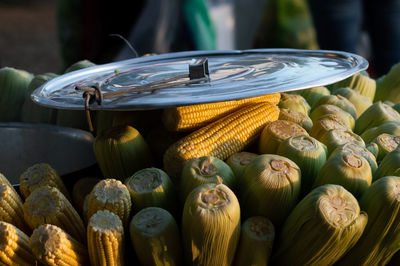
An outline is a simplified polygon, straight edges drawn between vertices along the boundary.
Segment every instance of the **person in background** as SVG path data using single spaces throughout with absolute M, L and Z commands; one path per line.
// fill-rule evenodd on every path
M 368 34 L 370 42 L 370 52 L 369 56 L 370 64 L 369 68 L 371 76 L 378 77 L 388 72 L 392 65 L 400 61 L 400 0 L 327 0 L 323 1 L 319 0 L 308 0 L 309 5 L 317 35 L 317 38 L 320 49 L 339 50 L 360 54 L 360 41 L 364 30 Z

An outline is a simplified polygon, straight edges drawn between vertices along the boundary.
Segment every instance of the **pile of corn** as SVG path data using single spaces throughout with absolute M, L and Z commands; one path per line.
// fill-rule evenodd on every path
M 21 174 L 19 191 L 15 190 L 5 177 L 0 175 L 0 265 L 31 265 L 37 263 L 48 265 L 119 265 L 135 263 L 142 265 L 368 265 L 398 264 L 400 244 L 400 98 L 400 69 L 396 64 L 387 75 L 376 81 L 363 72 L 328 87 L 318 87 L 290 93 L 275 94 L 235 101 L 169 108 L 148 114 L 135 112 L 97 112 L 97 135 L 94 142 L 94 151 L 103 176 L 83 178 L 74 184 L 72 191 L 68 191 L 61 178 L 51 166 L 45 163 L 34 165 Z M 392 99 L 384 98 L 390 92 Z

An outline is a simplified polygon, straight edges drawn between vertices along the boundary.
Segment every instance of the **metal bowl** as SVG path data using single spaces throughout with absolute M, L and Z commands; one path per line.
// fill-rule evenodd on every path
M 93 137 L 91 133 L 82 130 L 46 124 L 37 124 L 13 122 L 9 123 L 0 123 L 0 172 L 8 178 L 12 184 L 18 184 L 20 175 L 29 167 L 36 163 L 45 162 L 49 164 L 62 176 L 70 174 L 92 166 L 96 164 L 95 157 L 93 151 Z

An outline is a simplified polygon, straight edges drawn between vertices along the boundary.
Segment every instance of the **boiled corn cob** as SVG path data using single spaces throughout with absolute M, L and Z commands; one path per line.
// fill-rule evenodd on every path
M 322 104 L 313 109 L 313 110 L 310 114 L 310 118 L 311 118 L 313 122 L 317 121 L 319 118 L 325 115 L 329 114 L 333 114 L 341 118 L 350 129 L 353 130 L 355 125 L 355 120 L 353 116 L 349 113 L 339 107 L 335 105 L 329 104 Z
M 354 132 L 360 134 L 369 129 L 375 127 L 379 126 L 385 123 L 395 121 L 400 123 L 400 114 L 387 104 L 381 102 L 377 102 L 372 105 L 366 110 L 364 112 L 356 121 L 355 125 Z
M 311 136 L 318 140 L 321 140 L 325 134 L 329 131 L 333 129 L 342 129 L 346 130 L 347 129 L 351 130 L 344 121 L 343 119 L 342 119 L 338 116 L 334 114 L 328 114 L 323 116 L 318 119 L 318 120 L 314 121 L 313 126 L 310 131 L 310 136 Z
M 378 153 L 377 160 L 380 161 L 385 157 L 385 155 L 397 148 L 397 147 L 400 143 L 400 136 L 390 135 L 392 134 L 383 133 L 376 137 L 374 141 L 378 146 Z
M 61 178 L 58 174 L 55 169 L 52 168 L 49 164 L 45 163 L 38 163 L 30 167 L 23 172 L 20 177 L 20 189 L 22 196 L 26 199 L 30 194 L 34 190 L 39 187 L 44 186 L 48 186 L 55 187 L 68 199 L 70 199 L 70 196 Z
M 90 221 L 90 217 L 98 211 L 101 210 L 108 210 L 118 215 L 122 222 L 125 228 L 128 224 L 131 210 L 132 203 L 129 191 L 125 185 L 121 181 L 113 179 L 105 179 L 97 183 L 89 195 L 88 204 L 88 213 L 87 217 Z
M 330 95 L 330 90 L 325 87 L 321 86 L 319 87 L 315 87 L 307 89 L 301 90 L 300 93 L 306 100 L 311 107 L 312 108 L 318 100 L 322 97 L 326 95 Z
M 124 229 L 120 218 L 115 214 L 107 210 L 99 211 L 92 215 L 87 226 L 87 238 L 90 261 L 92 266 L 107 265 L 124 265 Z
M 320 141 L 326 145 L 328 151 L 328 155 L 332 153 L 335 149 L 342 146 L 347 143 L 353 143 L 359 146 L 364 147 L 365 147 L 365 143 L 361 137 L 350 130 L 338 129 L 332 129 L 325 134 L 321 137 Z
M 43 224 L 53 224 L 60 227 L 73 237 L 82 243 L 86 243 L 86 231 L 82 220 L 77 212 L 72 205 L 57 188 L 45 186 L 38 188 L 32 192 L 26 200 L 23 207 L 25 220 L 33 230 Z
M 181 139 L 169 147 L 164 156 L 164 168 L 174 182 L 178 184 L 183 166 L 186 161 L 192 158 L 209 155 L 224 160 L 233 154 L 241 150 L 254 141 L 259 135 L 264 127 L 268 122 L 277 120 L 279 113 L 279 109 L 274 105 L 270 103 L 258 103 L 247 106 L 200 129 Z
M 43 224 L 34 230 L 30 238 L 30 246 L 33 254 L 39 261 L 45 265 L 53 266 L 57 266 L 61 265 L 66 266 L 70 266 L 89 265 L 89 258 L 87 248 L 59 227 L 51 224 Z
M 242 179 L 242 175 L 246 166 L 258 156 L 258 154 L 249 152 L 242 151 L 244 152 L 239 152 L 235 153 L 229 157 L 226 161 L 226 162 L 230 167 L 234 173 L 236 177 L 238 186 L 241 187 L 240 183 Z
M 29 243 L 29 237 L 15 226 L 12 224 L 2 221 L 0 221 L 0 265 L 35 265 L 35 259 L 31 251 Z
M 313 123 L 310 117 L 307 115 L 301 112 L 299 112 L 289 108 L 280 108 L 279 120 L 285 120 L 297 123 L 298 124 L 306 130 L 308 131 L 312 128 Z
M 324 104 L 333 105 L 337 106 L 338 107 L 352 115 L 352 116 L 355 120 L 357 116 L 355 106 L 346 98 L 340 95 L 327 95 L 329 96 L 324 96 L 320 98 L 316 104 L 314 106 L 312 111 L 319 106 Z
M 341 95 L 349 100 L 354 106 L 356 110 L 357 119 L 366 109 L 367 109 L 372 105 L 372 101 L 369 97 L 361 95 L 359 92 L 348 87 L 341 87 L 343 88 L 336 89 L 333 93 L 337 95 Z
M 308 115 L 310 111 L 311 107 L 310 106 L 307 102 L 301 95 L 295 94 L 281 93 L 281 98 L 279 104 L 278 103 L 279 108 L 285 108 L 294 110 L 298 112 L 305 113 L 303 114 Z
M 0 220 L 10 223 L 14 225 L 27 234 L 31 234 L 31 230 L 24 220 L 23 204 L 22 200 L 18 194 L 12 186 L 6 183 L 0 183 Z
M 1 173 L 0 174 L 0 183 L 3 184 L 8 184 L 9 186 L 13 186 L 12 185 L 8 179 Z
M 386 155 L 380 163 L 374 175 L 374 181 L 383 177 L 388 176 L 400 176 L 400 144 L 398 147 Z
M 278 104 L 280 99 L 280 93 L 276 93 L 272 94 L 238 100 L 204 104 L 188 106 L 166 108 L 163 112 L 163 118 L 162 120 L 166 128 L 171 131 L 188 131 L 198 129 L 231 113 L 239 109 L 240 108 L 253 103 L 266 102 L 274 104 Z

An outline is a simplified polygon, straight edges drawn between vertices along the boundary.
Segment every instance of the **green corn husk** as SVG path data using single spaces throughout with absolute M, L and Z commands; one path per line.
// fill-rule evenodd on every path
M 383 101 L 383 103 L 389 105 L 391 107 L 395 106 L 393 105 L 395 104 L 391 101 L 385 100 L 387 101 Z
M 368 223 L 362 236 L 356 244 L 341 260 L 337 265 L 386 265 L 390 260 L 394 253 L 400 249 L 400 204 L 399 197 L 400 177 L 390 176 L 386 176 L 374 182 L 368 190 L 364 194 L 360 200 L 360 206 L 368 215 Z
M 400 143 L 400 136 L 396 136 L 384 133 L 378 136 L 374 141 L 378 146 L 378 152 L 377 161 L 381 161 L 386 155 L 392 151 L 397 148 Z
M 332 153 L 335 149 L 347 143 L 353 143 L 358 146 L 365 147 L 365 144 L 362 138 L 350 130 L 336 129 L 334 129 L 329 131 L 319 140 L 327 146 L 328 154 L 328 155 Z
M 265 217 L 259 216 L 249 217 L 242 225 L 241 230 L 241 235 L 237 252 L 235 259 L 235 265 L 238 266 L 253 265 L 264 266 L 268 265 L 269 260 L 273 245 L 275 237 L 275 230 L 273 225 L 269 219 Z
M 177 200 L 175 188 L 167 173 L 160 169 L 152 167 L 153 168 L 146 168 L 138 171 L 128 178 L 124 182 L 129 191 L 133 203 L 132 208 L 133 212 L 135 213 L 147 207 L 158 207 L 163 208 L 172 213 L 176 213 Z
M 396 104 L 391 107 L 399 113 L 400 113 L 400 112 L 400 102 Z
M 178 226 L 172 215 L 167 211 L 158 207 L 150 207 L 143 209 L 134 216 L 130 223 L 129 230 L 132 243 L 135 251 L 139 260 L 142 265 L 154 265 L 158 266 L 165 265 L 181 265 L 182 255 L 182 247 L 180 234 Z
M 308 115 L 310 111 L 311 107 L 310 106 L 307 102 L 301 95 L 295 94 L 281 93 L 281 98 L 279 104 L 278 103 L 279 108 L 286 108 L 294 110 L 305 114 Z
M 33 91 L 42 85 L 46 82 L 58 76 L 57 74 L 53 73 L 46 73 L 44 74 L 36 75 L 31 81 L 28 86 L 28 89 L 26 93 L 24 103 L 22 107 L 21 116 L 21 121 L 24 122 L 47 123 L 51 123 L 51 124 L 55 123 L 56 116 L 57 114 L 57 110 L 41 106 L 33 102 L 31 98 Z
M 4 67 L 0 69 L 0 122 L 15 122 L 20 121 L 21 112 L 22 106 L 25 100 L 25 96 L 27 92 L 29 84 L 33 78 L 32 74 L 26 71 L 13 68 L 9 67 Z
M 265 126 L 261 133 L 259 141 L 259 152 L 262 154 L 275 154 L 281 142 L 285 140 L 290 137 L 300 135 L 308 135 L 307 131 L 299 125 L 293 122 L 285 120 L 275 120 L 277 121 L 270 122 Z
M 353 195 L 341 186 L 337 185 L 329 184 L 316 188 L 300 201 L 285 222 L 280 236 L 276 253 L 273 257 L 273 261 L 277 265 L 332 265 L 344 255 L 357 241 L 361 237 L 368 220 L 366 213 L 360 211 L 360 207 L 356 199 Z
M 184 257 L 187 265 L 231 265 L 233 261 L 240 236 L 240 208 L 239 203 L 234 193 L 225 184 L 206 184 L 198 187 L 191 192 L 187 198 L 184 206 L 182 222 L 182 230 Z
M 396 103 L 400 102 L 400 63 L 396 63 L 398 64 L 393 65 L 387 74 L 383 76 L 377 80 L 377 87 L 376 94 L 374 100 L 374 102 L 389 100 L 395 103 Z
M 183 168 L 181 177 L 180 186 L 180 198 L 182 202 L 185 202 L 186 198 L 191 191 L 195 188 L 201 185 L 209 183 L 217 183 L 221 181 L 231 189 L 231 190 L 236 191 L 237 185 L 237 180 L 231 168 L 222 160 L 212 156 L 201 156 L 203 157 L 193 158 L 186 162 Z
M 313 126 L 310 131 L 310 136 L 311 136 L 318 140 L 322 139 L 324 135 L 328 132 L 333 129 L 336 129 L 351 130 L 347 125 L 344 120 L 335 114 L 328 114 L 321 116 L 318 120 L 314 121 Z
M 308 136 L 301 135 L 299 136 L 295 136 L 288 139 L 281 143 L 278 149 L 277 154 L 288 158 L 295 162 L 299 166 L 301 170 L 301 195 L 304 195 L 310 191 L 313 184 L 320 170 L 325 163 L 327 158 L 327 149 L 325 145 L 312 137 Z
M 364 157 L 368 162 L 371 168 L 372 174 L 374 175 L 377 168 L 378 168 L 378 164 L 377 163 L 376 158 L 366 147 L 362 147 L 356 144 L 352 143 L 347 143 L 333 151 L 330 156 L 332 156 L 338 152 L 347 151 L 349 151 L 357 155 Z
M 386 155 L 380 163 L 378 168 L 375 173 L 374 178 L 374 180 L 377 180 L 385 176 L 400 176 L 400 147 L 399 145 L 396 149 Z
M 310 130 L 313 124 L 311 118 L 307 115 L 303 113 L 287 108 L 280 108 L 279 116 L 278 120 L 285 120 L 297 123 L 298 124 L 302 127 L 308 131 Z
M 94 186 L 98 183 L 101 179 L 94 177 L 83 177 L 78 180 L 74 185 L 72 189 L 72 200 L 76 209 L 81 216 L 83 215 L 83 208 L 85 199 L 87 195 L 89 195 Z
M 279 155 L 265 154 L 259 156 L 255 159 L 247 166 L 243 175 L 244 183 L 240 190 L 241 206 L 244 213 L 244 217 L 259 216 L 264 216 L 269 218 L 276 227 L 281 224 L 296 204 L 300 193 L 301 183 L 301 175 L 299 166 L 291 160 Z M 275 204 L 265 204 L 272 201 Z
M 369 143 L 375 139 L 375 138 L 381 134 L 385 133 L 393 135 L 400 136 L 400 122 L 396 121 L 392 121 L 394 122 L 388 122 L 380 125 L 376 127 L 371 128 L 365 131 L 360 136 L 364 139 L 365 143 Z
M 90 61 L 85 59 L 86 60 L 81 60 L 77 62 L 76 62 L 67 68 L 64 73 L 68 73 L 74 71 L 82 69 L 89 67 L 95 66 L 96 64 Z
M 366 144 L 366 148 L 375 156 L 376 159 L 378 157 L 379 151 L 379 147 L 375 142 L 371 142 L 367 145 Z
M 135 128 L 128 126 L 117 126 L 119 127 L 114 127 L 103 132 L 95 138 L 93 145 L 94 153 L 100 168 L 104 176 L 103 177 L 123 180 L 139 170 L 151 166 L 152 159 L 149 148 L 145 140 L 139 132 Z
M 319 173 L 317 178 L 313 186 L 315 188 L 327 184 L 335 184 L 343 186 L 347 190 L 352 193 L 355 197 L 359 198 L 372 183 L 372 171 L 368 162 L 365 158 L 350 151 L 342 150 L 329 157 Z
M 328 88 L 327 88 L 323 86 L 319 86 L 321 87 L 314 87 L 309 89 L 305 89 L 300 91 L 300 95 L 302 95 L 306 100 L 311 107 L 312 108 L 313 108 L 315 104 L 321 97 L 326 96 L 331 94 Z
M 117 111 L 101 110 L 97 110 L 95 115 L 94 118 L 94 130 L 96 133 L 96 135 L 100 135 L 102 132 L 107 130 L 113 127 L 112 125 L 114 116 L 116 112 Z
M 350 114 L 355 120 L 357 116 L 355 106 L 346 98 L 340 95 L 327 95 L 329 96 L 324 96 L 320 98 L 311 111 L 311 112 L 316 108 L 321 105 L 326 104 L 330 105 L 334 105 L 340 108 Z
M 346 126 L 352 130 L 354 129 L 355 124 L 355 120 L 351 114 L 345 111 L 339 107 L 331 104 L 322 104 L 313 109 L 313 110 L 310 114 L 310 118 L 314 121 L 318 120 L 320 118 L 325 115 L 329 114 L 333 114 L 339 117 L 345 122 Z
M 345 88 L 340 88 L 335 90 L 333 93 L 337 95 L 340 95 L 348 99 L 355 106 L 357 118 L 367 109 L 372 105 L 372 101 L 369 97 L 361 95 L 359 92 L 348 87 L 343 87 Z
M 246 166 L 257 157 L 258 157 L 258 154 L 249 152 L 242 151 L 244 152 L 238 152 L 230 156 L 226 161 L 226 162 L 232 170 L 237 180 L 238 187 L 239 185 L 240 187 L 240 182 L 242 178 L 242 176 Z
M 370 128 L 376 127 L 385 123 L 395 121 L 400 122 L 400 114 L 396 112 L 393 108 L 381 102 L 377 102 L 372 105 L 356 120 L 355 129 L 354 128 L 355 133 L 360 134 L 364 132 Z
M 362 95 L 367 97 L 372 101 L 373 101 L 376 93 L 377 88 L 377 84 L 375 80 L 369 77 L 369 75 L 365 75 L 366 71 L 362 73 L 358 73 L 346 79 L 336 83 L 331 86 L 331 88 L 333 91 L 339 88 L 346 87 L 348 87 L 354 90 L 359 92 Z

